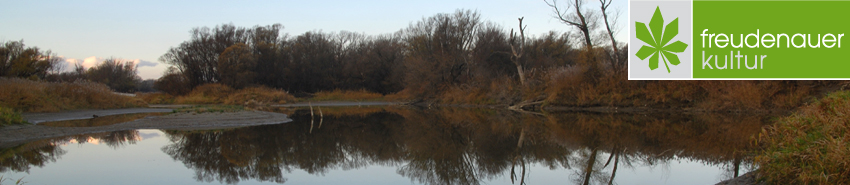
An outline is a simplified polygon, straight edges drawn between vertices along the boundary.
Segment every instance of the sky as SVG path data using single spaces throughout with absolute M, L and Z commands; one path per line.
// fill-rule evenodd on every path
M 235 1 L 167 1 L 154 0 L 136 1 L 96 0 L 53 1 L 31 0 L 23 1 L 0 0 L 0 42 L 23 40 L 27 47 L 38 47 L 44 50 L 50 50 L 70 62 L 77 62 L 88 68 L 110 57 L 138 63 L 139 75 L 144 79 L 158 79 L 169 65 L 158 61 L 160 56 L 190 38 L 190 29 L 198 27 L 214 27 L 221 24 L 230 23 L 240 27 L 264 26 L 279 23 L 285 26 L 281 33 L 295 36 L 310 31 L 336 32 L 347 31 L 374 35 L 397 32 L 416 22 L 439 13 L 452 13 L 458 9 L 477 10 L 483 20 L 499 24 L 508 29 L 517 27 L 517 17 L 525 17 L 523 22 L 527 25 L 526 34 L 541 35 L 550 31 L 567 32 L 576 30 L 560 22 L 543 0 L 390 0 L 368 1 L 335 0 L 313 1 L 277 0 Z M 612 8 L 621 11 L 617 38 L 625 42 L 628 35 L 627 19 L 628 0 L 614 0 Z M 586 1 L 588 8 L 598 9 L 598 0 Z

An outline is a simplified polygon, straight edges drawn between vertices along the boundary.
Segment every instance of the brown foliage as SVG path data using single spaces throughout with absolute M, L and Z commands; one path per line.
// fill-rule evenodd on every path
M 205 84 L 195 88 L 192 92 L 184 96 L 177 97 L 175 103 L 186 104 L 219 104 L 242 105 L 253 105 L 282 104 L 295 101 L 294 97 L 285 91 L 264 87 L 250 87 L 239 90 L 235 90 L 223 84 Z
M 196 87 L 189 93 L 185 96 L 181 96 L 177 98 L 175 102 L 181 104 L 218 104 L 223 103 L 228 96 L 235 91 L 231 88 L 222 84 L 206 84 Z
M 189 86 L 189 82 L 187 78 L 181 72 L 177 71 L 177 68 L 171 67 L 165 72 L 165 74 L 154 82 L 154 88 L 158 90 L 169 94 L 173 96 L 184 95 L 188 93 L 193 89 Z
M 498 25 L 481 20 L 477 11 L 458 10 L 453 13 L 438 14 L 413 23 L 408 28 L 394 34 L 373 37 L 357 33 L 345 32 L 334 33 L 308 32 L 292 38 L 278 37 L 281 26 L 275 25 L 251 29 L 235 27 L 231 23 L 213 28 L 194 28 L 192 39 L 169 51 L 161 60 L 177 66 L 157 82 L 158 89 L 173 95 L 187 94 L 190 88 L 207 83 L 221 83 L 236 89 L 257 85 L 261 85 L 304 94 L 319 92 L 362 90 L 388 95 L 390 100 L 409 100 L 461 104 L 501 104 L 508 105 L 545 100 L 548 105 L 587 107 L 596 106 L 673 108 L 694 108 L 706 110 L 741 110 L 790 109 L 835 86 L 837 82 L 764 81 L 627 81 L 625 60 L 618 60 L 628 57 L 628 48 L 613 49 L 619 43 L 593 48 L 587 30 L 577 37 L 554 32 L 534 38 L 528 38 L 524 44 L 513 41 Z M 581 29 L 591 29 L 598 20 L 576 21 L 577 12 L 557 11 L 575 8 L 582 2 L 572 0 L 570 8 L 556 6 L 553 0 L 550 4 L 561 21 Z M 511 44 L 522 49 L 522 55 L 515 63 L 511 61 Z M 524 74 L 526 85 L 519 81 L 519 74 Z M 586 47 L 579 47 L 582 35 Z M 193 102 L 217 102 L 198 99 Z M 591 16 L 596 11 L 590 11 L 583 15 Z
M 221 79 L 221 83 L 237 89 L 243 88 L 253 83 L 257 74 L 253 70 L 257 66 L 256 57 L 252 52 L 248 45 L 240 43 L 237 43 L 225 49 L 218 59 L 218 72 Z
M 5 42 L 0 45 L 0 77 L 16 77 L 34 79 L 44 79 L 50 71 L 56 69 L 60 59 L 49 51 L 45 52 L 36 47 L 25 47 L 22 41 L 12 41 L 10 42 Z
M 130 61 L 122 61 L 119 59 L 109 58 L 102 63 L 88 69 L 85 73 L 85 78 L 91 81 L 105 84 L 106 85 L 116 91 L 121 92 L 135 92 L 135 91 L 142 80 L 137 74 L 136 66 Z
M 146 104 L 141 100 L 134 98 L 113 93 L 108 87 L 102 84 L 85 81 L 80 81 L 69 83 L 42 82 L 13 78 L 0 78 L 0 98 L 0 106 L 7 107 L 26 112 L 52 112 L 64 110 L 85 109 L 96 109 L 119 108 L 145 106 Z
M 624 73 L 613 73 L 609 68 L 598 68 L 607 70 L 603 71 L 598 78 L 594 79 L 587 75 L 587 68 L 569 66 L 565 67 L 553 68 L 544 72 L 547 96 L 547 100 L 551 105 L 574 106 L 583 107 L 598 106 L 639 107 L 672 108 L 696 108 L 706 110 L 755 110 L 778 109 L 792 109 L 798 106 L 825 91 L 833 88 L 841 82 L 833 81 L 821 81 L 817 82 L 805 81 L 629 81 Z
M 296 98 L 285 91 L 270 88 L 266 87 L 251 87 L 249 88 L 241 89 L 230 95 L 227 98 L 224 102 L 225 104 L 236 105 L 257 105 L 278 104 L 282 104 L 294 102 Z
M 408 28 L 405 40 L 407 47 L 407 55 L 404 64 L 407 70 L 406 87 L 412 89 L 417 98 L 432 98 L 446 90 L 452 85 L 456 85 L 466 82 L 469 78 L 469 71 L 475 35 L 474 31 L 481 24 L 480 16 L 477 12 L 457 10 L 454 14 L 438 14 L 420 21 Z

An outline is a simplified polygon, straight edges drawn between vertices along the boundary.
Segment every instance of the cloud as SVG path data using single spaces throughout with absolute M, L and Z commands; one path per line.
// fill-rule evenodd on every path
M 160 63 L 148 61 L 136 59 L 135 63 L 137 66 L 138 67 L 154 67 L 158 65 Z
M 75 65 L 80 65 L 86 69 L 96 66 L 104 62 L 107 58 L 92 56 L 84 59 L 77 59 L 71 58 L 65 59 L 65 66 L 63 71 L 72 71 Z M 144 67 L 154 67 L 160 64 L 159 63 L 138 59 L 127 59 L 115 58 L 115 60 L 122 62 L 131 62 L 136 65 L 137 68 Z
M 90 56 L 92 57 L 85 58 L 82 63 L 81 63 L 83 67 L 87 69 L 97 65 L 101 63 L 106 60 L 104 58 L 100 57 Z

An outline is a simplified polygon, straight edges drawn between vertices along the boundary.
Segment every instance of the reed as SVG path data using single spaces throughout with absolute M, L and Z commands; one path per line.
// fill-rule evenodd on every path
M 146 103 L 139 99 L 132 97 L 121 95 L 115 93 L 105 85 L 88 81 L 81 80 L 73 82 L 51 82 L 35 81 L 17 78 L 0 78 L 0 106 L 5 107 L 24 112 L 53 112 L 65 110 L 86 109 L 103 109 L 116 108 L 137 107 L 146 106 Z

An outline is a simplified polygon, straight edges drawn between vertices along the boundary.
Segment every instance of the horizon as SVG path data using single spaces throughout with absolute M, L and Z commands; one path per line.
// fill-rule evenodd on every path
M 483 21 L 495 23 L 508 30 L 517 24 L 517 18 L 523 17 L 530 36 L 539 36 L 552 31 L 564 33 L 578 31 L 553 17 L 552 9 L 542 1 L 501 0 L 497 1 L 443 1 L 433 2 L 427 1 L 407 2 L 385 1 L 371 1 L 367 3 L 342 1 L 324 2 L 283 2 L 261 3 L 223 2 L 208 3 L 195 1 L 174 3 L 165 1 L 127 2 L 97 1 L 70 2 L 60 1 L 38 1 L 8 2 L 0 10 L 10 15 L 26 15 L 30 12 L 40 12 L 29 16 L 0 17 L 0 42 L 23 40 L 28 47 L 37 47 L 43 50 L 50 50 L 66 60 L 66 66 L 76 61 L 88 67 L 99 63 L 108 58 L 113 58 L 131 61 L 138 65 L 138 75 L 143 79 L 158 79 L 169 65 L 157 60 L 170 49 L 189 39 L 191 28 L 212 27 L 224 24 L 232 24 L 239 27 L 265 26 L 280 23 L 283 27 L 281 35 L 295 36 L 312 31 L 335 33 L 346 31 L 374 35 L 396 33 L 423 19 L 441 13 L 451 13 L 459 9 L 467 9 L 479 12 Z M 612 7 L 620 11 L 616 38 L 624 41 L 628 35 L 627 19 L 628 1 L 614 1 Z M 598 2 L 590 1 L 586 7 L 595 10 Z M 361 9 L 350 7 L 371 7 Z

